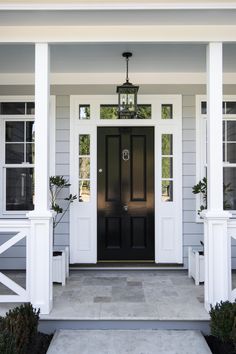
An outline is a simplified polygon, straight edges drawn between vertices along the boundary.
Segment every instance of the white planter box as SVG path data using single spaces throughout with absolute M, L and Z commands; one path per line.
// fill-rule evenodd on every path
M 63 249 L 60 247 L 54 247 L 54 251 L 60 252 L 62 254 L 53 256 L 53 282 L 61 283 L 65 287 L 66 279 L 69 275 L 69 247 L 67 246 Z
M 195 281 L 195 285 L 199 285 L 199 283 L 204 282 L 205 271 L 203 270 L 205 269 L 204 264 L 204 255 L 202 255 L 199 253 L 200 251 L 192 249 L 192 247 L 189 247 L 188 250 L 188 276 L 193 278 Z

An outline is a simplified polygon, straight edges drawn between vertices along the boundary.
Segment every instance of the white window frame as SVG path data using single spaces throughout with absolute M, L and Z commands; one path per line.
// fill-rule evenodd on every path
M 196 98 L 196 183 L 197 183 L 205 177 L 206 157 L 205 142 L 206 138 L 205 133 L 204 124 L 206 124 L 207 114 L 201 114 L 201 103 L 207 101 L 207 95 L 197 95 Z M 199 193 L 196 196 L 196 222 L 202 223 L 203 219 L 198 215 L 198 210 L 200 209 L 200 205 L 204 203 Z M 236 101 L 236 95 L 223 95 L 223 102 L 232 101 Z M 223 120 L 236 120 L 236 114 L 223 114 Z M 222 161 L 222 167 L 228 167 L 229 163 Z M 235 217 L 236 215 L 236 210 L 229 210 Z M 236 164 L 229 164 L 233 167 L 236 167 Z
M 6 210 L 6 190 L 5 186 L 6 182 L 6 167 L 15 168 L 13 167 L 22 168 L 34 168 L 34 164 L 25 163 L 19 164 L 5 164 L 5 121 L 34 121 L 35 115 L 30 115 L 25 114 L 17 115 L 13 115 L 0 115 L 0 142 L 1 146 L 0 153 L 0 179 L 1 183 L 0 192 L 0 218 L 25 218 L 29 210 L 23 211 L 24 210 L 10 211 Z M 55 175 L 55 127 L 56 111 L 55 107 L 56 101 L 55 96 L 50 96 L 50 175 Z M 35 100 L 34 96 L 18 96 L 0 96 L 0 102 L 34 102 Z

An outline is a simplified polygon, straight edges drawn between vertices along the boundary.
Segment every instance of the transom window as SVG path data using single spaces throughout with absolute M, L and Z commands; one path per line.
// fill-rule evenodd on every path
M 118 105 L 107 104 L 103 104 L 101 105 L 100 106 L 100 119 L 119 119 L 118 106 Z M 144 105 L 138 105 L 137 119 L 151 119 L 152 113 L 151 105 L 147 104 L 142 104 Z
M 33 102 L 0 102 L 0 115 L 34 115 L 35 109 L 35 103 Z

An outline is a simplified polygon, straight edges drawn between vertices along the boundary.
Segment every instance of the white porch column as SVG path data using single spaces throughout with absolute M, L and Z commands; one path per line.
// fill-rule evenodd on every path
M 227 223 L 230 213 L 223 210 L 223 170 L 222 163 L 223 159 L 222 142 L 222 108 L 223 94 L 222 79 L 223 75 L 222 58 L 223 58 L 222 43 L 209 43 L 207 49 L 207 178 L 208 182 L 207 197 L 207 210 L 204 215 L 204 234 L 205 256 L 205 306 L 208 311 L 211 303 L 213 305 L 222 300 L 227 300 L 230 298 L 231 280 L 231 255 L 230 240 L 227 234 Z
M 35 307 L 40 308 L 41 314 L 47 314 L 51 311 L 52 305 L 52 213 L 49 208 L 49 102 L 50 96 L 49 71 L 49 47 L 47 43 L 40 43 L 35 45 L 35 196 L 34 200 L 35 204 L 35 209 L 28 214 L 31 224 L 29 259 L 29 276 L 30 296 L 31 302 Z

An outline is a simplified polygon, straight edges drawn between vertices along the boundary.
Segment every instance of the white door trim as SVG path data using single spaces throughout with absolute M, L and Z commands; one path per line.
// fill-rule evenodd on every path
M 150 126 L 154 127 L 155 137 L 155 263 L 182 263 L 182 249 L 183 245 L 182 234 L 182 167 L 182 124 L 182 95 L 140 95 L 138 98 L 138 104 L 152 104 L 152 119 L 138 120 L 100 120 L 100 104 L 117 104 L 117 95 L 78 95 L 70 97 L 70 171 L 71 193 L 78 195 L 78 171 L 79 167 L 78 142 L 78 138 L 79 134 L 90 134 L 91 144 L 91 164 L 90 179 L 91 197 L 90 202 L 81 203 L 77 200 L 71 205 L 70 214 L 70 263 L 97 263 L 97 181 L 97 127 L 102 126 Z M 173 167 L 174 187 L 174 202 L 161 202 L 161 134 L 173 134 L 174 144 L 174 163 Z M 90 111 L 91 116 L 90 120 L 79 120 L 79 104 L 90 104 Z M 173 119 L 161 119 L 161 104 L 173 104 Z M 167 232 L 171 231 L 165 227 L 167 218 L 174 229 L 171 235 Z

